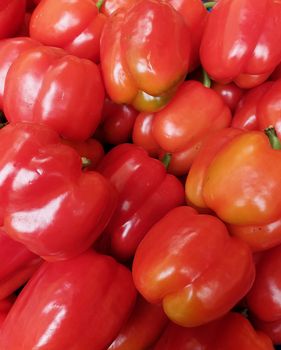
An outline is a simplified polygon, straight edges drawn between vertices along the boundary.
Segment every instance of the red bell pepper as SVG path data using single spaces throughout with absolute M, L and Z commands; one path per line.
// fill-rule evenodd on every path
M 121 329 L 117 337 L 108 348 L 107 350 L 146 350 L 150 345 L 154 344 L 162 332 L 168 321 L 166 316 L 161 307 L 162 306 L 147 303 L 140 295 L 137 300 L 136 304 L 128 320 Z
M 29 251 L 25 246 L 15 241 L 8 237 L 4 231 L 0 228 L 0 258 L 1 262 L 0 267 L 0 300 L 4 299 L 14 292 L 19 288 L 26 283 L 42 263 L 42 259 L 38 256 Z
M 102 160 L 97 169 L 103 175 L 115 186 L 119 194 L 117 207 L 110 221 L 105 230 L 105 234 L 110 237 L 111 250 L 112 254 L 120 259 L 126 260 L 133 257 L 137 247 L 151 226 L 166 214 L 170 210 L 175 207 L 184 203 L 184 190 L 182 185 L 178 179 L 172 175 L 167 174 L 164 166 L 160 161 L 150 158 L 146 152 L 141 148 L 131 144 L 122 144 L 112 149 Z
M 103 142 L 113 145 L 117 145 L 123 143 L 129 142 L 131 140 L 131 136 L 135 120 L 138 114 L 138 112 L 132 107 L 128 105 L 122 104 L 117 104 L 112 101 L 108 99 L 105 99 L 104 105 L 102 113 L 102 120 L 95 134 L 95 136 Z
M 25 51 L 36 47 L 40 45 L 40 43 L 27 37 L 20 37 L 16 38 L 13 38 L 0 41 L 0 60 L 1 64 L 0 65 L 0 109 L 3 110 L 3 99 L 5 82 L 7 74 L 12 64 L 19 55 Z
M 179 207 L 172 210 L 152 227 L 141 242 L 136 252 L 133 264 L 133 276 L 136 287 L 146 300 L 153 303 L 162 302 L 165 313 L 174 322 L 180 325 L 190 327 L 198 326 L 207 323 L 224 315 L 248 292 L 253 283 L 255 275 L 255 270 L 251 251 L 247 244 L 235 238 L 230 237 L 224 224 L 216 217 L 209 215 L 199 215 L 192 207 Z
M 1 0 L 0 7 L 0 39 L 11 37 L 16 35 L 20 28 L 23 23 L 25 14 L 26 0 Z
M 92 251 L 88 251 L 73 259 L 54 263 L 45 262 L 24 288 L 18 297 L 7 318 L 1 330 L 0 343 L 0 348 L 7 350 L 29 349 L 52 350 L 70 349 L 75 350 L 103 350 L 110 344 L 129 315 L 135 302 L 136 292 L 130 271 L 110 257 L 96 254 Z
M 100 174 L 92 171 L 82 172 L 82 163 L 79 154 L 72 148 L 62 143 L 59 137 L 55 132 L 43 125 L 27 123 L 19 123 L 5 126 L 0 132 L 1 143 L 0 170 L 0 223 L 4 223 L 4 228 L 8 235 L 22 243 L 33 252 L 49 260 L 53 260 L 69 258 L 86 250 L 101 233 L 113 213 L 116 203 L 116 194 L 112 185 Z
M 221 82 L 229 82 L 234 80 L 240 87 L 250 88 L 258 85 L 265 81 L 279 63 L 281 59 L 281 47 L 279 43 L 281 39 L 281 33 L 279 29 L 281 25 L 281 2 L 272 0 L 236 0 L 227 0 L 223 1 L 218 1 L 209 15 L 201 43 L 200 54 L 201 61 L 203 66 L 212 79 Z
M 170 323 L 157 343 L 153 348 L 153 350 L 235 350 L 273 350 L 274 348 L 272 343 L 268 336 L 261 332 L 256 331 L 248 320 L 240 314 L 231 312 L 220 319 L 203 326 L 192 328 L 186 328 L 180 327 L 174 324 Z
M 137 110 L 146 111 L 153 111 L 158 110 L 167 104 L 179 85 L 184 79 L 189 67 L 190 47 L 190 32 L 182 16 L 167 3 L 150 0 L 141 0 L 127 9 L 121 9 L 108 19 L 104 27 L 101 39 L 101 65 L 106 89 L 110 98 L 117 103 L 124 103 L 133 105 Z
M 85 170 L 95 170 L 101 160 L 104 156 L 105 152 L 104 151 L 103 145 L 97 140 L 93 138 L 91 138 L 83 142 L 73 141 L 71 141 L 63 139 L 62 140 L 63 143 L 68 145 L 75 149 L 77 153 L 81 156 L 83 164 L 83 159 L 86 163 L 81 165 L 83 165 Z
M 93 0 L 66 0 L 62 1 L 52 0 L 46 0 L 39 3 L 33 12 L 30 23 L 30 36 L 34 39 L 39 41 L 43 44 L 62 48 L 66 51 L 76 56 L 89 59 L 98 62 L 100 54 L 100 45 L 99 43 L 102 31 L 106 20 L 106 16 L 100 13 L 97 6 Z
M 230 109 L 233 114 L 235 110 L 245 91 L 237 86 L 235 83 L 222 84 L 214 82 L 212 84 L 212 89 L 218 93 L 221 96 L 225 103 Z
M 100 72 L 96 64 L 88 60 L 69 55 L 61 49 L 50 47 L 39 46 L 23 53 L 14 61 L 9 70 L 5 81 L 4 100 L 4 112 L 9 122 L 26 121 L 44 123 L 52 128 L 65 138 L 77 141 L 83 141 L 90 137 L 97 127 L 101 119 L 101 115 L 104 99 L 104 89 Z
M 246 93 L 244 95 L 241 99 L 237 107 L 231 123 L 231 126 L 235 128 L 240 128 L 246 130 L 259 130 L 259 123 L 257 119 L 257 110 L 258 104 L 262 97 L 270 87 L 274 84 L 270 81 L 268 81 L 250 90 Z

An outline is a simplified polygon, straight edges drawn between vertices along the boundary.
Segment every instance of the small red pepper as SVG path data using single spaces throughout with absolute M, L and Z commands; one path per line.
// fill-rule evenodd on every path
M 137 299 L 136 304 L 129 318 L 120 331 L 117 337 L 109 347 L 107 350 L 145 350 L 156 341 L 162 332 L 168 321 L 167 317 L 163 311 L 161 306 L 148 303 L 140 296 Z
M 104 27 L 101 39 L 101 65 L 105 84 L 108 95 L 115 103 L 124 103 L 133 105 L 137 110 L 146 111 L 153 111 L 158 110 L 168 103 L 178 86 L 184 79 L 189 67 L 190 47 L 190 32 L 182 16 L 169 4 L 152 0 L 140 0 L 128 8 L 121 9 L 108 19 Z
M 73 259 L 54 263 L 45 262 L 20 293 L 1 330 L 0 348 L 7 350 L 25 349 L 56 350 L 68 349 L 77 350 L 104 350 L 117 335 L 119 330 L 127 319 L 134 305 L 136 292 L 130 271 L 110 257 L 98 254 L 93 251 L 88 251 Z
M 255 277 L 255 269 L 252 254 L 247 244 L 229 235 L 225 225 L 216 217 L 209 215 L 199 215 L 192 207 L 178 207 L 173 209 L 154 225 L 148 232 L 137 249 L 133 263 L 133 276 L 136 287 L 146 300 L 153 303 L 162 303 L 165 312 L 172 321 L 182 326 L 193 327 L 207 323 L 224 315 L 248 292 L 252 285 Z
M 4 112 L 9 122 L 28 121 L 38 123 L 43 123 L 52 128 L 65 138 L 77 141 L 83 141 L 90 137 L 97 127 L 101 119 L 101 115 L 104 99 L 104 88 L 100 72 L 98 66 L 94 63 L 88 60 L 69 55 L 61 49 L 43 46 L 24 51 L 13 63 L 6 76 L 4 94 Z
M 245 91 L 237 86 L 235 83 L 221 84 L 213 81 L 212 85 L 212 89 L 218 93 L 222 98 L 226 104 L 230 109 L 233 114 L 235 110 Z
M 92 171 L 83 172 L 81 158 L 74 149 L 62 143 L 59 137 L 55 132 L 43 125 L 27 123 L 20 123 L 16 124 L 9 124 L 0 130 L 1 145 L 0 168 L 0 222 L 9 236 L 22 243 L 33 252 L 49 260 L 66 259 L 78 254 L 88 249 L 101 233 L 108 222 L 116 206 L 116 193 L 114 187 L 99 173 Z
M 44 0 L 38 5 L 33 12 L 30 23 L 30 37 L 39 41 L 43 44 L 62 48 L 73 55 L 83 58 L 91 59 L 95 62 L 99 62 L 100 50 L 100 45 L 99 43 L 102 31 L 106 20 L 106 16 L 99 12 L 98 8 L 93 0 L 66 0 L 62 1 L 52 0 Z
M 146 152 L 141 148 L 131 144 L 122 144 L 112 149 L 103 159 L 99 165 L 97 170 L 111 182 L 117 189 L 119 196 L 117 207 L 109 223 L 105 229 L 105 235 L 110 237 L 111 250 L 112 254 L 120 259 L 126 260 L 132 258 L 139 244 L 151 226 L 166 214 L 170 210 L 175 207 L 184 203 L 184 190 L 182 185 L 178 179 L 172 175 L 167 174 L 164 166 L 160 161 L 150 158 Z
M 238 313 L 230 312 L 227 315 L 220 319 L 203 326 L 192 328 L 186 328 L 180 327 L 174 324 L 170 323 L 154 347 L 153 350 L 220 350 L 273 350 L 274 348 L 272 342 L 266 334 L 255 330 L 251 324 L 245 317 Z

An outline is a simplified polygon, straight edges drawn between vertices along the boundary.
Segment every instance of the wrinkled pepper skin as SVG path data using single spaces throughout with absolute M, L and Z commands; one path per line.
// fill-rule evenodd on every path
M 172 210 L 149 230 L 137 249 L 133 263 L 133 276 L 136 287 L 146 300 L 153 303 L 162 302 L 165 313 L 173 322 L 186 327 L 193 327 L 205 324 L 226 314 L 249 290 L 254 282 L 255 270 L 251 251 L 247 244 L 235 238 L 230 237 L 225 225 L 216 217 L 209 215 L 199 215 L 192 207 L 179 207 Z
M 160 161 L 150 158 L 147 153 L 143 149 L 132 144 L 124 144 L 114 147 L 103 159 L 96 169 L 114 185 L 118 192 L 119 196 L 117 207 L 109 223 L 105 229 L 105 235 L 110 236 L 111 253 L 119 259 L 124 260 L 132 258 L 140 242 L 150 228 L 170 210 L 175 207 L 184 203 L 184 189 L 180 181 L 172 175 L 167 174 L 164 166 Z
M 247 296 L 247 305 L 251 313 L 259 320 L 265 323 L 280 323 L 281 319 L 280 292 L 281 294 L 281 276 L 280 272 L 281 266 L 281 247 L 279 244 L 278 246 L 263 253 L 256 266 L 256 270 L 257 272 L 254 284 Z M 279 339 L 281 339 L 281 328 L 279 331 Z
M 99 63 L 100 50 L 100 46 L 99 42 L 106 19 L 106 15 L 100 14 L 94 0 L 65 0 L 61 1 L 53 0 L 44 0 L 38 5 L 33 12 L 30 23 L 30 37 L 43 43 L 42 44 L 61 48 L 73 55 L 83 58 L 89 59 Z
M 107 350 L 145 350 L 157 340 L 168 322 L 168 320 L 161 306 L 148 303 L 140 296 L 137 299 L 136 304 L 128 320 L 121 329 L 117 337 L 108 348 Z
M 126 143 L 130 141 L 133 128 L 138 113 L 132 106 L 124 104 L 117 104 L 112 101 L 108 99 L 105 99 L 104 105 L 102 113 L 102 120 L 95 134 L 103 143 L 107 143 L 111 145 L 117 145 L 122 143 Z
M 178 86 L 184 79 L 189 67 L 190 47 L 190 35 L 189 30 L 182 16 L 169 4 L 152 0 L 141 0 L 126 9 L 121 9 L 107 20 L 101 38 L 101 65 L 105 86 L 109 96 L 114 102 L 119 103 L 132 104 L 137 110 L 152 112 L 160 109 L 167 104 L 175 92 Z
M 101 115 L 104 99 L 104 88 L 99 68 L 96 64 L 88 60 L 69 55 L 64 50 L 52 47 L 47 47 L 41 46 L 22 53 L 13 63 L 8 71 L 5 83 L 4 96 L 4 112 L 9 122 L 13 123 L 21 121 L 27 121 L 36 123 L 43 123 L 54 129 L 62 136 L 67 139 L 78 141 L 83 141 L 90 137 L 97 127 L 101 119 Z
M 24 21 L 26 2 L 26 0 L 2 0 L 0 6 L 0 39 L 2 39 L 15 36 L 19 30 Z
M 0 222 L 4 224 L 4 229 L 10 237 L 22 243 L 33 252 L 49 260 L 67 259 L 84 251 L 91 246 L 107 224 L 116 206 L 116 194 L 115 190 L 108 180 L 98 173 L 91 171 L 83 172 L 81 159 L 78 153 L 72 148 L 61 143 L 59 136 L 55 132 L 43 125 L 27 123 L 19 123 L 17 124 L 10 124 L 1 129 L 0 135 L 2 150 L 0 160 L 0 174 L 1 179 L 0 190 Z
M 227 315 L 220 319 L 203 326 L 192 328 L 186 328 L 180 327 L 174 324 L 170 323 L 152 350 L 206 350 L 260 350 L 275 350 L 271 341 L 264 333 L 255 330 L 249 321 L 239 313 L 230 312 Z
M 0 231 L 0 258 L 1 262 L 0 267 L 0 300 L 4 299 L 10 295 L 27 282 L 29 279 L 39 267 L 42 263 L 42 259 L 38 256 L 29 251 L 25 246 L 13 240 L 9 237 L 6 234 L 1 228 Z
M 240 87 L 251 88 L 260 84 L 268 78 L 280 61 L 281 55 L 281 48 L 279 44 L 281 37 L 281 33 L 278 29 L 281 24 L 281 5 L 280 1 L 266 0 L 257 1 L 253 0 L 226 0 L 224 1 L 219 1 L 214 7 L 208 17 L 201 43 L 200 54 L 202 65 L 213 80 L 226 83 L 234 80 Z
M 196 81 L 187 81 L 182 84 L 168 106 L 156 113 L 153 121 L 152 132 L 156 141 L 163 150 L 169 152 L 177 152 L 185 150 L 189 147 L 197 143 L 210 131 L 227 127 L 230 123 L 231 119 L 231 112 L 220 96 L 211 89 Z M 202 106 L 202 101 L 209 101 L 206 103 Z
M 0 109 L 3 110 L 3 99 L 5 83 L 6 78 L 8 71 L 15 59 L 19 57 L 19 55 L 25 51 L 38 46 L 42 44 L 30 38 L 26 37 L 18 37 L 16 38 L 12 38 L 0 41 Z
M 50 350 L 60 350 L 64 349 L 73 350 L 103 350 L 110 344 L 129 315 L 134 304 L 136 296 L 136 292 L 130 271 L 110 257 L 98 254 L 93 251 L 88 251 L 75 258 L 65 261 L 53 263 L 45 262 L 24 288 L 10 311 L 1 331 L 0 340 L 0 349 L 13 350 L 27 349 Z

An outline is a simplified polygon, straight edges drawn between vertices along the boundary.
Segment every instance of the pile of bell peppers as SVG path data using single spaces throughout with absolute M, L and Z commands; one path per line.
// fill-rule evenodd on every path
M 2 350 L 274 350 L 281 344 L 281 0 L 2 0 L 0 6 L 0 345 Z

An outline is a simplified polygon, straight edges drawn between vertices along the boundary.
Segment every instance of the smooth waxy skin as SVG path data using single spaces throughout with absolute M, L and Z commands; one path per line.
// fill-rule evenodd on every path
M 78 57 L 90 59 L 99 63 L 99 53 L 100 49 L 99 42 L 100 38 L 106 18 L 103 14 L 100 14 L 94 0 L 65 0 L 61 1 L 53 0 L 46 0 L 41 2 L 35 9 L 32 15 L 30 23 L 30 36 L 45 45 L 54 46 L 62 48 L 68 52 Z
M 122 9 L 108 19 L 101 38 L 101 65 L 106 89 L 110 97 L 114 102 L 132 104 L 138 111 L 154 111 L 163 107 L 173 95 L 178 85 L 184 78 L 188 70 L 190 50 L 189 30 L 181 15 L 168 4 L 151 0 L 141 0 L 127 9 Z
M 13 123 L 21 121 L 26 121 L 45 124 L 52 128 L 65 138 L 77 141 L 83 141 L 90 137 L 97 127 L 101 119 L 101 114 L 105 94 L 101 76 L 99 69 L 96 64 L 88 60 L 69 55 L 61 49 L 51 47 L 41 46 L 22 53 L 14 62 L 10 68 L 6 78 L 4 94 L 4 112 L 9 122 Z M 17 103 L 13 103 L 16 99 Z
M 1 176 L 0 193 L 0 221 L 9 236 L 25 245 L 33 252 L 49 260 L 65 259 L 76 255 L 89 248 L 102 231 L 108 222 L 115 208 L 116 202 L 116 192 L 112 185 L 99 173 L 91 171 L 82 172 L 81 156 L 72 148 L 63 144 L 56 133 L 43 125 L 27 123 L 9 124 L 1 130 L 0 134 L 2 149 L 0 160 L 0 172 Z
M 60 350 L 64 349 L 75 350 L 103 350 L 114 338 L 130 313 L 135 301 L 136 293 L 130 271 L 123 266 L 117 263 L 110 257 L 98 254 L 92 251 L 87 251 L 76 258 L 61 262 L 51 263 L 45 262 L 25 287 L 8 316 L 1 331 L 0 343 L 1 349 L 12 350 L 28 349 L 53 350 Z
M 191 327 L 202 325 L 223 316 L 248 292 L 254 280 L 255 274 L 252 256 L 250 249 L 245 243 L 235 238 L 230 237 L 224 224 L 218 218 L 208 215 L 198 215 L 196 211 L 190 207 L 177 207 L 169 212 L 151 228 L 140 244 L 136 252 L 133 264 L 133 278 L 138 291 L 150 302 L 157 303 L 162 302 L 165 313 L 172 321 L 182 326 Z
M 228 0 L 218 2 L 208 17 L 208 19 L 201 43 L 200 54 L 201 61 L 203 66 L 211 77 L 216 81 L 227 82 L 234 80 L 242 87 L 248 88 L 256 86 L 264 82 L 279 63 L 281 52 L 278 42 L 280 41 L 280 31 L 276 28 L 280 28 L 281 16 L 281 6 L 280 2 L 271 0 L 263 0 L 258 2 L 254 0 Z
M 27 282 L 32 275 L 38 269 L 42 262 L 42 259 L 38 256 L 29 251 L 25 246 L 13 240 L 9 237 L 6 234 L 1 228 L 0 231 L 0 258 L 1 262 L 0 269 L 0 300 L 4 299 L 10 295 Z
M 105 230 L 105 235 L 109 235 L 111 244 L 111 251 L 117 258 L 125 260 L 133 257 L 138 245 L 150 228 L 171 209 L 184 203 L 184 190 L 182 185 L 178 179 L 172 175 L 167 174 L 164 166 L 160 161 L 150 158 L 146 152 L 141 148 L 131 144 L 122 144 L 112 149 L 103 159 L 99 165 L 98 171 L 110 181 L 115 187 L 119 193 L 119 197 L 117 207 L 108 225 Z
M 199 327 L 193 328 L 183 328 L 171 323 L 166 329 L 152 350 L 195 350 L 238 350 L 236 349 L 247 350 L 251 349 L 260 350 L 273 350 L 274 348 L 272 343 L 268 336 L 261 332 L 255 331 L 250 322 L 244 317 L 237 313 L 231 312 L 221 319 Z
M 224 221 L 230 224 L 241 225 L 250 225 L 267 224 L 280 218 L 281 216 L 281 198 L 275 194 L 280 190 L 281 152 L 272 148 L 267 137 L 263 132 L 257 131 L 251 132 L 246 132 L 234 138 L 217 153 L 206 172 L 203 188 L 203 195 L 206 205 L 213 210 Z
M 140 295 L 137 300 L 136 304 L 128 320 L 121 329 L 117 337 L 113 342 L 108 348 L 108 350 L 146 350 L 149 345 L 153 344 L 160 335 L 168 322 L 168 320 L 161 306 L 147 303 Z

